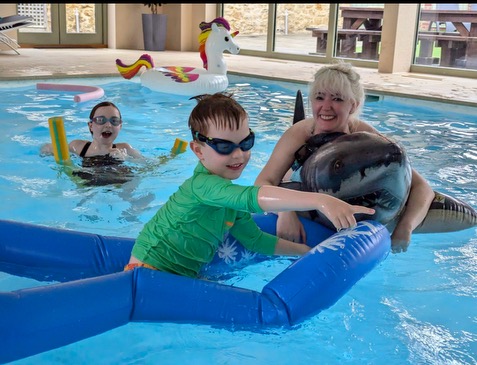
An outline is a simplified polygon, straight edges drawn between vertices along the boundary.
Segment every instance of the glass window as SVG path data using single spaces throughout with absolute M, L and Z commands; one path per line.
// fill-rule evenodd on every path
M 330 7 L 329 4 L 313 4 L 303 3 L 299 4 L 292 3 L 288 4 L 277 4 L 276 11 L 275 34 L 275 44 L 274 51 L 284 53 L 314 55 L 320 55 L 324 56 L 326 53 L 326 39 L 323 41 L 318 30 L 323 30 L 326 34 L 328 28 Z
M 352 58 L 377 61 L 379 58 L 381 38 L 381 33 L 383 22 L 384 8 L 384 4 L 350 4 L 340 3 L 339 12 L 337 37 L 336 35 L 335 51 L 334 55 L 337 57 Z
M 67 33 L 96 33 L 95 24 L 95 4 L 79 4 L 66 4 L 66 29 Z
M 330 9 L 330 4 L 310 4 L 306 3 L 272 4 L 231 4 L 225 3 L 223 7 L 223 15 L 230 23 L 232 28 L 239 30 L 239 42 L 242 49 L 269 52 L 275 52 L 304 55 L 326 55 L 326 41 L 323 46 L 321 40 L 315 36 L 314 29 L 327 29 Z M 275 13 L 274 32 L 268 33 L 270 13 Z
M 437 3 L 433 4 L 421 4 L 414 63 L 418 65 L 425 65 L 439 67 L 477 69 L 477 42 L 475 41 L 477 36 L 477 4 L 464 4 Z
M 267 51 L 268 18 L 269 4 L 235 4 L 223 3 L 223 16 L 229 23 L 232 29 L 239 31 L 239 38 L 237 41 L 242 49 L 262 51 Z
M 17 11 L 18 15 L 30 16 L 33 20 L 33 24 L 28 27 L 19 29 L 19 32 L 27 32 L 48 33 L 52 32 L 51 8 L 51 4 L 37 4 L 17 3 Z

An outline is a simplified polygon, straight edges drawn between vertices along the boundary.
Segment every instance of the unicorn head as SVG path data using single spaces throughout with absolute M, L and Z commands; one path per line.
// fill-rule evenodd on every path
M 233 38 L 238 34 L 238 31 L 230 34 L 230 26 L 226 19 L 219 17 L 210 22 L 201 22 L 199 26 L 201 30 L 199 37 L 199 50 L 201 59 L 202 59 L 204 68 L 211 73 L 226 74 L 227 70 L 226 65 L 223 59 L 223 52 L 227 51 L 233 54 L 238 54 L 240 47 L 235 43 Z

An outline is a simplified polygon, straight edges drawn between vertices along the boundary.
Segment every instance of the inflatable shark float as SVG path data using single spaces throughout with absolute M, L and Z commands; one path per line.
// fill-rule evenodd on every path
M 404 212 L 411 185 L 411 166 L 405 151 L 398 142 L 386 136 L 365 132 L 358 132 L 350 134 L 336 132 L 319 134 L 312 137 L 294 154 L 300 166 L 296 168 L 294 181 L 281 182 L 281 186 L 297 190 L 327 193 L 352 204 L 367 206 L 377 210 L 373 216 L 356 215 L 356 220 L 372 219 L 384 224 L 392 232 L 400 216 Z M 435 191 L 435 197 L 423 222 L 412 233 L 431 233 L 459 231 L 477 226 L 477 213 L 475 209 L 463 201 L 442 193 Z M 293 123 L 298 122 L 306 117 L 300 90 L 297 95 Z M 304 212 L 307 217 L 332 229 L 332 223 L 318 211 Z

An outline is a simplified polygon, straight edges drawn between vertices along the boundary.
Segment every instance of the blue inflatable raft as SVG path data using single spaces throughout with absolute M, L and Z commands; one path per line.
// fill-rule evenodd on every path
M 261 292 L 219 283 L 220 277 L 248 262 L 272 258 L 251 253 L 232 237 L 226 237 L 212 263 L 205 267 L 201 278 L 195 279 L 143 268 L 126 272 L 122 271 L 129 258 L 134 240 L 130 238 L 109 237 L 10 221 L 0 220 L 0 271 L 14 275 L 49 282 L 41 286 L 0 293 L 0 363 L 13 361 L 66 345 L 107 331 L 134 321 L 190 323 L 208 324 L 233 329 L 253 329 L 271 327 L 291 327 L 333 305 L 358 281 L 386 258 L 390 250 L 390 237 L 386 227 L 374 221 L 362 221 L 354 228 L 336 233 L 314 222 L 303 220 L 310 243 L 314 248 L 307 254 L 297 260 L 262 288 Z M 274 234 L 276 225 L 276 215 L 269 214 L 253 216 L 261 229 Z

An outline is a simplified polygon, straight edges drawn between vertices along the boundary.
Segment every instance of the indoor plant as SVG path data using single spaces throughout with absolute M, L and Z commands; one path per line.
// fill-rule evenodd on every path
M 143 36 L 144 42 L 144 46 L 145 50 L 154 51 L 164 51 L 165 49 L 166 38 L 167 28 L 167 15 L 157 13 L 158 7 L 162 7 L 162 3 L 143 3 L 151 10 L 151 14 L 142 14 Z

